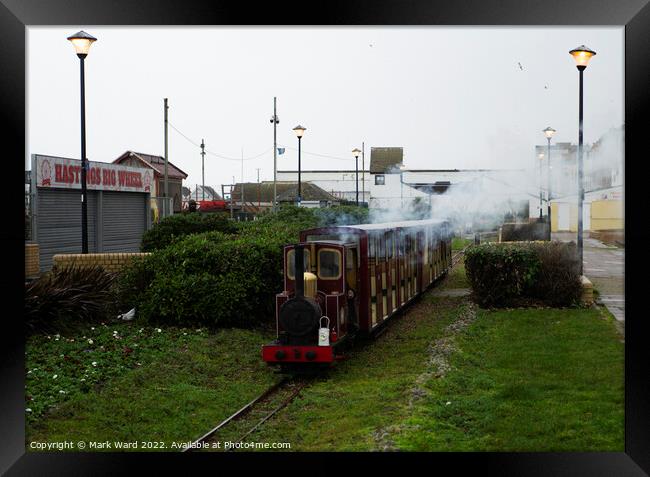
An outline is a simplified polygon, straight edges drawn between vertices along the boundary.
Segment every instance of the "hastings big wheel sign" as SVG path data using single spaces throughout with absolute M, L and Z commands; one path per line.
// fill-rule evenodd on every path
M 151 192 L 151 185 L 153 176 L 151 170 L 106 163 L 89 161 L 86 178 L 87 188 L 91 190 L 134 192 Z M 38 155 L 35 159 L 36 173 L 36 186 L 43 188 L 81 189 L 81 160 Z

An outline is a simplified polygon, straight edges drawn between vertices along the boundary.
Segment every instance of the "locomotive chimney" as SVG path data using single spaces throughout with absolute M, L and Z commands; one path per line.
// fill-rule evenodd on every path
M 302 298 L 304 295 L 304 245 L 294 245 L 294 259 L 295 267 L 294 271 L 295 283 L 295 296 Z

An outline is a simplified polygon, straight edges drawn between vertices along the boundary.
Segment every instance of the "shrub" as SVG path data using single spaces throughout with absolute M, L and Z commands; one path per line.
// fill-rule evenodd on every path
M 534 277 L 540 265 L 539 260 L 534 251 L 526 247 L 508 244 L 487 243 L 482 245 L 470 245 L 465 253 L 465 269 L 477 302 L 482 306 L 506 306 L 524 294 L 533 284 Z
M 25 322 L 28 332 L 45 331 L 69 327 L 79 321 L 99 321 L 115 311 L 115 291 L 113 286 L 115 275 L 106 271 L 101 267 L 78 267 L 74 265 L 64 267 L 56 267 L 46 274 L 26 285 L 25 294 Z
M 282 246 L 292 240 L 286 234 L 277 230 L 275 235 L 258 235 L 253 233 L 235 238 L 216 232 L 188 236 L 126 268 L 121 277 L 122 287 L 126 290 L 123 296 L 125 306 L 136 306 L 141 317 L 153 321 L 159 321 L 177 324 L 194 324 L 199 323 L 215 326 L 234 326 L 247 327 L 260 322 L 270 321 L 274 315 L 274 295 L 280 291 L 282 284 Z
M 369 209 L 355 206 L 338 206 L 329 208 L 316 209 L 315 215 L 317 216 L 319 226 L 340 225 L 349 225 L 365 223 L 369 223 Z
M 531 246 L 539 258 L 541 265 L 535 279 L 535 284 L 531 294 L 535 297 L 544 301 L 551 306 L 566 306 L 571 305 L 579 301 L 582 293 L 582 286 L 579 273 L 579 261 L 575 243 L 549 242 L 551 243 L 532 243 Z
M 194 211 L 194 213 L 176 214 L 163 219 L 143 234 L 141 248 L 142 252 L 148 252 L 164 248 L 172 243 L 180 237 L 193 234 L 211 231 L 218 231 L 226 233 L 234 233 L 236 230 L 235 224 L 224 214 L 215 214 L 217 213 L 203 214 Z
M 283 247 L 298 240 L 300 231 L 307 228 L 338 223 L 349 224 L 363 222 L 367 219 L 367 210 L 352 206 L 323 209 L 313 209 L 284 206 L 275 214 L 264 214 L 256 221 L 233 222 L 225 230 L 174 236 L 166 247 L 155 249 L 152 255 L 132 262 L 121 274 L 118 283 L 121 305 L 124 311 L 136 306 L 139 316 L 152 321 L 162 321 L 176 324 L 249 327 L 259 323 L 270 322 L 274 319 L 275 294 L 282 290 Z M 167 233 L 165 240 L 172 234 Z
M 579 275 L 575 244 L 556 242 L 513 242 L 511 243 L 491 243 L 469 246 L 465 254 L 465 266 L 468 278 L 472 287 L 475 299 L 479 305 L 489 307 L 517 306 L 537 301 L 550 306 L 571 306 L 579 301 L 582 289 Z

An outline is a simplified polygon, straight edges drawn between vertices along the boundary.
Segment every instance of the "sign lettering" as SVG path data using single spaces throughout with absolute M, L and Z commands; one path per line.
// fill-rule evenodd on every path
M 153 178 L 153 173 L 151 169 L 126 166 L 115 164 L 95 162 L 89 161 L 86 176 L 86 183 L 89 190 L 125 191 L 136 192 L 150 192 L 151 185 Z M 81 161 L 77 160 L 50 156 L 39 156 L 35 160 L 37 187 L 56 188 L 64 188 L 81 189 Z

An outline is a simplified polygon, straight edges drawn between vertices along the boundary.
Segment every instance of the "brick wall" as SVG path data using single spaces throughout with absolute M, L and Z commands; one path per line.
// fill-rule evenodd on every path
M 97 265 L 102 266 L 106 271 L 115 272 L 119 271 L 135 257 L 140 257 L 150 255 L 150 253 L 90 253 L 88 254 L 58 254 L 53 256 L 53 267 L 64 267 L 73 264 L 82 267 L 89 267 Z
M 32 243 L 25 243 L 25 277 L 30 278 L 39 276 L 40 272 L 39 254 L 39 248 L 38 244 Z

